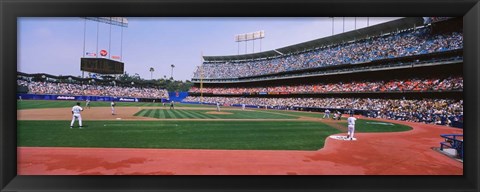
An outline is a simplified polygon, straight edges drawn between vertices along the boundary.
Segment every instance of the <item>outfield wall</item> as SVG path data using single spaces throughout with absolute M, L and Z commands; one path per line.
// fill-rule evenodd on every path
M 101 96 L 84 96 L 62 95 L 51 95 L 29 94 L 17 94 L 17 99 L 26 100 L 54 100 L 75 101 L 84 101 L 88 99 L 91 101 L 105 101 L 126 102 L 151 102 L 155 99 L 145 98 L 141 98 L 123 97 Z M 158 102 L 162 101 L 163 102 L 167 101 L 165 100 L 167 99 L 157 99 Z

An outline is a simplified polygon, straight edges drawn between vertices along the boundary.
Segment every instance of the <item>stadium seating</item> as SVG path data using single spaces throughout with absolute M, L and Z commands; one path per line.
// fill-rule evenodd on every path
M 463 36 L 461 32 L 438 33 L 433 33 L 429 26 L 415 30 L 411 29 L 403 32 L 376 37 L 372 37 L 354 42 L 309 50 L 299 53 L 291 53 L 275 58 L 258 58 L 253 61 L 205 61 L 203 64 L 203 70 L 197 69 L 194 73 L 194 79 L 217 79 L 247 77 L 270 74 L 305 69 L 335 65 L 344 64 L 353 64 L 376 60 L 415 55 L 459 49 L 463 48 Z
M 67 83 L 43 82 L 30 81 L 22 80 L 17 80 L 17 86 L 24 86 L 28 87 L 28 93 L 33 94 L 55 94 L 74 95 L 109 96 L 124 97 L 147 98 L 169 98 L 167 90 L 163 89 L 154 88 L 134 87 L 111 86 L 105 85 L 81 84 Z
M 457 77 L 437 78 L 421 78 L 399 79 L 384 81 L 380 80 L 374 81 L 359 81 L 328 83 L 316 83 L 292 85 L 271 86 L 255 87 L 209 87 L 201 89 L 198 87 L 193 87 L 188 91 L 191 93 L 201 93 L 199 92 L 214 94 L 224 94 L 237 95 L 253 93 L 268 92 L 293 93 L 297 94 L 302 93 L 333 93 L 356 92 L 394 92 L 411 91 L 415 92 L 430 91 L 440 91 L 463 90 L 463 78 L 456 76 Z

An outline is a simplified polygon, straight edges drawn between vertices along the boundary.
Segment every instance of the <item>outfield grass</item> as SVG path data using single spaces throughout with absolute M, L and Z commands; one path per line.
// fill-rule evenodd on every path
M 209 114 L 206 112 L 211 112 L 214 110 L 189 110 L 177 109 L 173 110 L 167 109 L 143 109 L 135 114 L 135 116 L 139 116 L 155 118 L 164 119 L 294 119 L 299 118 L 294 116 L 277 113 L 271 113 L 260 111 L 252 111 L 230 110 L 222 110 L 222 112 L 226 112 L 231 114 Z
M 17 109 L 27 109 L 50 108 L 69 108 L 74 106 L 79 101 L 59 101 L 37 100 L 26 100 L 18 101 L 17 99 Z M 163 107 L 162 103 L 138 102 L 116 102 L 116 107 Z M 214 106 L 208 105 L 181 104 L 177 103 L 176 102 L 175 107 L 203 107 L 214 108 Z M 110 102 L 96 102 L 92 101 L 90 104 L 91 107 L 110 107 Z M 86 101 L 80 101 L 82 107 L 85 107 Z M 166 104 L 166 108 L 169 108 L 170 103 Z
M 96 147 L 129 148 L 157 148 L 180 149 L 227 149 L 270 150 L 317 150 L 323 147 L 325 139 L 330 135 L 340 132 L 322 123 L 316 122 L 204 122 L 178 121 L 142 121 L 141 123 L 132 121 L 84 121 L 84 129 L 69 129 L 69 121 L 18 121 L 17 136 L 18 146 L 63 147 Z
M 296 116 L 312 117 L 317 118 L 323 118 L 324 114 L 325 113 L 317 112 L 301 111 L 297 111 L 279 110 L 264 110 L 264 112 L 273 113 L 278 113 L 291 115 Z M 342 114 L 342 118 L 340 119 L 346 119 L 345 116 L 347 116 L 346 114 Z M 332 119 L 333 115 L 333 114 L 334 113 L 330 114 L 330 118 L 328 119 Z
M 355 132 L 361 132 L 365 133 L 374 132 L 396 132 L 407 131 L 412 130 L 412 128 L 408 126 L 404 125 L 383 122 L 377 121 L 370 119 L 357 119 L 355 123 Z M 347 127 L 347 122 L 343 122 L 339 124 L 346 126 L 344 127 Z

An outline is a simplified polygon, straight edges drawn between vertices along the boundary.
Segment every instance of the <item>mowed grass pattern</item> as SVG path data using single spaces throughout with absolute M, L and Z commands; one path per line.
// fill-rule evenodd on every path
M 232 113 L 230 114 L 208 114 L 208 112 L 214 112 L 211 110 L 192 110 L 176 109 L 172 110 L 168 109 L 142 109 L 134 115 L 139 116 L 155 118 L 162 119 L 297 119 L 298 117 L 290 115 L 278 113 L 272 113 L 260 111 L 252 111 L 230 110 L 223 110 L 222 112 Z
M 17 136 L 17 146 L 54 147 L 96 147 L 119 148 L 151 148 L 174 149 L 228 149 L 251 150 L 317 150 L 323 147 L 326 137 L 340 132 L 338 130 L 319 122 L 289 122 L 283 121 L 271 122 L 231 121 L 227 122 L 211 121 L 200 122 L 184 121 L 144 121 L 140 122 L 128 121 L 84 121 L 84 129 L 69 129 L 69 121 L 18 121 Z

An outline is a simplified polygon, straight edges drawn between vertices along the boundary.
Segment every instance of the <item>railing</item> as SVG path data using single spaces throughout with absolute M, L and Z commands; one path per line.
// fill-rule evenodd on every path
M 439 135 L 443 138 L 445 138 L 445 140 L 444 142 L 440 142 L 440 150 L 442 151 L 445 149 L 443 148 L 448 148 L 455 149 L 457 153 L 458 158 L 462 160 L 463 160 L 464 155 L 463 146 L 463 134 L 441 134 L 443 135 Z

